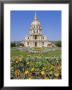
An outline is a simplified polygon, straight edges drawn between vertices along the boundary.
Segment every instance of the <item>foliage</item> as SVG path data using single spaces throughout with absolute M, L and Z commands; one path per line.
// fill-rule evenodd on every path
M 11 47 L 16 47 L 16 43 L 14 42 L 12 42 L 11 45 Z
M 55 44 L 56 46 L 61 47 L 61 41 L 56 41 Z
M 25 58 L 21 55 L 19 56 L 12 56 L 11 59 L 11 79 L 61 79 L 61 58 L 59 57 L 42 57 L 36 56 L 32 57 L 34 56 L 29 56 L 26 58 Z

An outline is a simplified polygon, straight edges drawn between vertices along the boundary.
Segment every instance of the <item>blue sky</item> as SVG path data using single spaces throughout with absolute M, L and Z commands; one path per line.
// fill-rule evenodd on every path
M 27 35 L 28 34 L 31 23 L 33 21 L 35 13 L 35 11 L 11 11 L 10 15 L 11 15 L 10 21 L 12 21 L 10 23 L 11 27 L 10 25 L 11 29 L 10 33 L 11 35 L 11 41 L 19 41 L 20 39 L 20 41 L 24 39 L 25 35 L 26 37 Z M 42 30 L 43 34 L 47 36 L 48 38 L 48 40 L 52 41 L 57 40 L 61 40 L 61 11 L 36 11 L 37 16 L 41 24 L 42 28 Z

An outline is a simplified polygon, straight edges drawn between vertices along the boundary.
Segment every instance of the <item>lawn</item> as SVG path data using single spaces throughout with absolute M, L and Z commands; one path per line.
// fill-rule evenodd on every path
M 16 50 L 16 48 L 11 48 L 11 56 L 16 56 L 21 55 L 25 57 L 30 56 L 28 55 L 33 56 L 39 56 L 50 57 L 57 56 L 55 57 L 60 57 L 61 55 L 61 50 L 59 49 L 54 51 L 50 51 L 47 53 L 43 53 L 45 54 L 41 53 L 36 54 L 32 53 L 34 54 L 25 52 L 24 51 Z

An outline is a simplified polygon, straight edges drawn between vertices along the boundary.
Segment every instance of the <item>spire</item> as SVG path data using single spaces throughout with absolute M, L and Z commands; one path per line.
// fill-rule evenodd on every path
M 36 10 L 35 12 L 35 18 L 36 16 Z
M 34 20 L 37 20 L 38 19 L 36 15 L 36 10 L 35 13 Z

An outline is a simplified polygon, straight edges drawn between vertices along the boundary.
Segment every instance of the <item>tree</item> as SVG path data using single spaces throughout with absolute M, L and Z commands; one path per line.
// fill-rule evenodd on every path
M 20 43 L 20 46 L 24 46 L 24 44 L 22 43 Z
M 61 41 L 56 41 L 55 44 L 56 46 L 61 47 Z
M 15 42 L 11 42 L 11 47 L 16 47 L 16 43 Z

